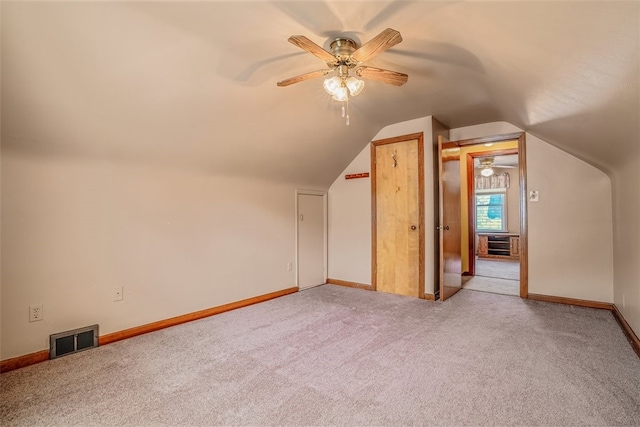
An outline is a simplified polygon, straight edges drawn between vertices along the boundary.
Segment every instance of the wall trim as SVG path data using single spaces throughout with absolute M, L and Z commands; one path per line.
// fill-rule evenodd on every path
M 640 359 L 640 340 L 628 323 L 621 312 L 620 312 L 618 308 L 614 303 L 612 313 L 614 317 L 620 326 L 628 340 L 631 346 L 634 350 Z
M 614 304 L 596 301 L 578 299 L 563 297 L 528 293 L 528 299 L 538 301 L 556 303 L 599 309 L 609 310 L 613 310 Z
M 374 291 L 373 286 L 356 282 L 328 278 L 326 282 L 330 284 L 348 287 L 367 290 Z M 430 301 L 435 301 L 435 294 L 430 294 L 424 293 L 421 298 Z
M 537 294 L 528 294 L 528 299 L 539 301 L 556 303 L 572 305 L 598 309 L 602 309 L 611 311 L 613 316 L 616 320 L 626 337 L 629 343 L 639 358 L 640 358 L 640 340 L 626 320 L 623 315 L 615 304 L 595 301 L 577 299 L 553 296 Z
M 278 291 L 202 310 L 147 324 L 108 334 L 99 337 L 99 345 L 104 345 L 162 329 L 200 319 L 251 305 L 290 294 L 298 291 L 298 287 L 292 287 Z M 43 350 L 37 352 L 1 361 L 0 364 L 0 373 L 6 372 L 49 360 L 49 350 Z
M 104 345 L 150 332 L 200 319 L 269 300 L 297 292 L 297 286 L 239 301 L 191 313 L 109 334 L 99 337 L 99 344 Z M 640 358 L 640 340 L 615 304 L 593 301 L 537 294 L 529 294 L 528 298 L 532 300 L 572 305 L 600 309 L 610 310 L 636 353 Z M 49 350 L 40 351 L 0 361 L 0 374 L 49 360 Z M 373 290 L 370 285 L 330 278 L 326 282 L 330 284 L 368 290 Z M 424 294 L 424 300 L 435 301 L 435 296 L 430 294 Z
M 17 369 L 49 360 L 49 349 L 40 351 L 9 359 L 4 360 L 0 362 L 0 373 L 2 373 Z
M 374 290 L 372 286 L 370 285 L 360 283 L 356 282 L 342 280 L 329 278 L 326 281 L 327 284 L 330 284 L 342 286 L 355 288 L 367 290 Z
M 159 321 L 120 331 L 104 335 L 99 337 L 99 345 L 103 345 L 155 331 L 169 327 L 174 326 L 229 311 L 255 304 L 296 292 L 299 290 L 296 286 L 278 291 L 223 305 Z

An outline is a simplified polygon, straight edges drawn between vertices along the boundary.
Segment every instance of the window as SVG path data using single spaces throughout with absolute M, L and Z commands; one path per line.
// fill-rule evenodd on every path
M 506 194 L 505 190 L 494 190 L 486 191 L 478 190 L 475 197 L 476 201 L 476 231 L 494 231 L 503 232 L 507 231 L 506 200 Z

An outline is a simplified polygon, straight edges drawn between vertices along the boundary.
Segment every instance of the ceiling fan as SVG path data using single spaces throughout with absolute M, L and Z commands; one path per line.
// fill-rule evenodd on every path
M 293 35 L 287 40 L 291 43 L 324 61 L 328 68 L 314 71 L 279 81 L 277 86 L 283 87 L 314 78 L 334 74 L 334 76 L 326 78 L 323 85 L 326 91 L 331 95 L 334 100 L 343 102 L 343 118 L 345 114 L 345 105 L 350 97 L 358 95 L 364 87 L 364 81 L 358 79 L 358 77 L 371 79 L 396 86 L 401 86 L 408 81 L 408 75 L 394 71 L 363 65 L 364 62 L 394 46 L 401 42 L 402 38 L 399 32 L 390 28 L 387 28 L 368 42 L 359 47 L 354 40 L 344 37 L 338 37 L 330 43 L 330 52 L 324 49 L 303 35 Z M 349 125 L 348 111 L 345 116 Z
M 479 159 L 479 165 L 475 168 L 480 170 L 480 174 L 483 176 L 488 177 L 494 174 L 493 168 L 497 167 L 500 168 L 517 168 L 517 166 L 496 164 L 494 162 L 494 157 L 485 157 Z

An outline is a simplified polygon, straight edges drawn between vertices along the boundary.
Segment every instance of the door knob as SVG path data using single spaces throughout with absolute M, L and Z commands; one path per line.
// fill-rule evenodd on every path
M 414 225 L 412 225 L 411 228 L 411 230 L 416 230 L 417 227 Z

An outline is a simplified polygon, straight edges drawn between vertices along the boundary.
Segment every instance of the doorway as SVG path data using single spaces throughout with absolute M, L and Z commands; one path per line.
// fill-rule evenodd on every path
M 424 298 L 424 158 L 423 133 L 417 133 L 389 139 L 373 141 L 371 147 L 372 195 L 372 288 L 378 291 Z
M 528 294 L 527 223 L 526 182 L 526 149 L 524 132 L 454 142 L 461 147 L 461 176 L 462 188 L 461 203 L 462 227 L 461 246 L 463 281 L 463 288 L 482 291 L 514 295 L 526 298 Z
M 520 265 L 519 258 L 520 218 L 519 205 L 520 196 L 517 180 L 519 158 L 517 147 L 493 149 L 489 151 L 476 151 L 467 153 L 467 158 L 468 170 L 469 203 L 468 207 L 469 223 L 469 275 L 465 279 L 464 288 L 474 290 L 509 295 L 519 296 L 519 275 Z
M 296 190 L 296 284 L 300 290 L 324 284 L 326 283 L 327 259 L 327 193 L 323 192 L 307 190 Z

